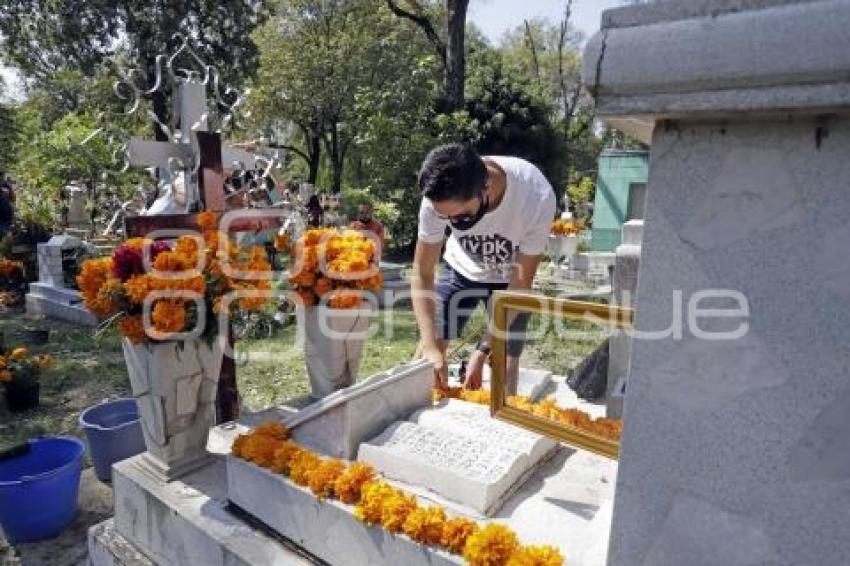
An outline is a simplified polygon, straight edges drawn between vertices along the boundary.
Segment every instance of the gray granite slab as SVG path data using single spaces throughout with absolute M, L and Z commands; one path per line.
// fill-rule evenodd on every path
M 850 427 L 850 351 L 846 344 L 850 313 L 846 240 L 841 253 L 832 242 L 844 233 L 850 213 L 845 181 L 850 175 L 850 118 L 829 119 L 829 137 L 816 145 L 814 121 L 804 118 L 760 122 L 684 124 L 675 130 L 658 129 L 654 137 L 649 199 L 637 296 L 637 331 L 658 333 L 679 321 L 682 335 L 635 340 L 624 411 L 625 418 L 611 547 L 610 565 L 736 564 L 789 566 L 849 563 L 850 500 L 847 431 Z M 731 289 L 747 299 L 744 317 L 704 317 L 695 330 L 717 332 L 745 328 L 745 335 L 732 340 L 710 340 L 697 334 L 688 321 L 688 302 L 706 289 Z M 729 308 L 736 305 L 728 299 L 703 299 L 699 308 Z
M 606 13 L 601 31 L 588 42 L 583 60 L 583 81 L 595 96 L 597 114 L 613 125 L 649 144 L 656 118 L 677 119 L 690 116 L 751 118 L 757 114 L 779 116 L 792 112 L 823 113 L 845 106 L 850 94 L 850 33 L 850 11 L 847 2 L 839 0 L 687 0 L 678 2 L 653 2 Z
M 250 527 L 240 519 L 226 510 L 226 484 L 224 463 L 219 460 L 178 480 L 166 484 L 151 478 L 138 456 L 116 464 L 113 469 L 113 485 L 115 496 L 114 530 L 128 543 L 155 564 L 167 565 L 240 566 L 303 566 L 311 563 L 279 542 Z M 97 539 L 99 531 L 94 532 Z
M 348 388 L 337 391 L 283 419 L 284 424 L 291 428 L 294 440 L 304 444 L 323 454 L 340 458 L 355 459 L 360 443 L 378 434 L 394 421 L 404 419 L 417 410 L 432 403 L 433 370 L 427 362 L 420 361 L 403 365 L 390 371 L 377 374 Z

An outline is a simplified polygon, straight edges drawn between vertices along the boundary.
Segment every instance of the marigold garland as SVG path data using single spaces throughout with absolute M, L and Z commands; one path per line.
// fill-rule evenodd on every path
M 402 528 L 403 532 L 415 541 L 424 544 L 437 545 L 442 544 L 443 526 L 446 521 L 446 514 L 443 508 L 438 506 L 423 508 L 417 508 L 410 512 L 404 522 Z
M 527 546 L 521 547 L 513 553 L 508 561 L 506 566 L 562 566 L 564 563 L 564 559 L 561 553 L 554 547 L 547 545 L 541 546 Z
M 503 524 L 489 524 L 481 528 L 473 521 L 464 517 L 447 518 L 445 511 L 441 506 L 419 507 L 416 497 L 381 480 L 376 480 L 375 470 L 367 464 L 359 462 L 346 466 L 345 462 L 335 459 L 325 459 L 289 439 L 289 431 L 281 423 L 271 422 L 260 425 L 248 434 L 240 435 L 234 440 L 231 451 L 234 456 L 247 460 L 274 472 L 289 476 L 293 482 L 309 488 L 320 499 L 334 497 L 347 504 L 355 503 L 354 516 L 369 525 L 379 525 L 389 532 L 405 534 L 413 540 L 422 544 L 441 546 L 451 552 L 462 555 L 473 566 L 562 566 L 563 559 L 556 548 L 549 546 L 521 546 L 513 530 Z
M 345 469 L 345 465 L 341 460 L 335 459 L 328 459 L 320 462 L 317 467 L 307 472 L 307 476 L 308 486 L 315 495 L 320 499 L 324 499 L 333 495 L 335 482 L 341 476 Z
M 456 517 L 446 521 L 443 526 L 441 538 L 441 544 L 446 547 L 452 552 L 458 554 L 462 554 L 465 545 L 468 538 L 478 530 L 478 525 L 473 521 L 464 517 Z
M 578 428 L 613 441 L 619 441 L 622 431 L 622 420 L 603 417 L 594 418 L 585 412 L 575 408 L 562 408 L 558 406 L 553 396 L 535 403 L 528 396 L 507 396 L 506 404 L 532 414 Z M 434 389 L 433 394 L 434 403 L 446 399 L 457 399 L 472 403 L 487 405 L 490 403 L 490 391 L 485 389 L 471 390 L 460 387 L 452 387 L 445 389 Z
M 401 532 L 404 524 L 409 515 L 416 510 L 418 506 L 416 498 L 412 495 L 406 493 L 400 489 L 396 489 L 394 493 L 383 500 L 381 507 L 381 524 L 384 529 L 392 533 Z
M 155 242 L 142 238 L 131 238 L 118 247 L 111 257 L 85 261 L 77 280 L 85 305 L 98 317 L 116 323 L 120 333 L 136 344 L 148 338 L 139 316 L 146 299 L 153 293 L 165 293 L 166 298 L 156 299 L 151 312 L 151 321 L 160 339 L 168 339 L 170 334 L 189 331 L 197 318 L 193 304 L 212 304 L 214 313 L 207 313 L 205 333 L 216 330 L 216 315 L 228 309 L 232 315 L 236 310 L 258 310 L 264 307 L 269 298 L 253 292 L 271 290 L 271 267 L 264 249 L 259 247 L 241 251 L 227 235 L 217 231 L 218 217 L 210 211 L 197 214 L 196 221 L 203 231 L 201 236 L 180 236 L 171 247 L 165 242 Z M 242 294 L 232 301 L 223 301 L 224 297 L 247 290 L 255 296 Z M 232 275 L 225 275 L 224 262 L 232 269 Z M 146 247 L 150 262 L 146 267 L 144 260 Z
M 304 306 L 311 306 L 326 298 L 329 307 L 343 309 L 357 308 L 364 299 L 363 291 L 377 291 L 381 289 L 383 282 L 377 266 L 375 243 L 358 231 L 328 228 L 307 230 L 295 245 L 294 271 L 288 280 Z
M 289 477 L 297 484 L 303 486 L 307 486 L 309 481 L 309 473 L 320 465 L 321 461 L 320 457 L 316 454 L 307 450 L 301 450 L 292 457 L 289 462 L 290 470 Z
M 351 465 L 336 479 L 334 486 L 334 492 L 337 498 L 344 503 L 349 504 L 354 504 L 361 500 L 361 491 L 364 485 L 374 480 L 376 475 L 374 468 L 364 463 L 359 462 Z
M 370 525 L 381 523 L 383 512 L 384 503 L 386 499 L 394 497 L 398 490 L 387 483 L 383 481 L 374 481 L 367 484 L 362 488 L 360 501 L 355 509 L 355 516 L 360 520 Z
M 515 533 L 510 528 L 500 524 L 493 523 L 485 526 L 468 537 L 464 547 L 463 556 L 471 566 L 505 566 L 509 559 L 519 548 L 519 542 Z

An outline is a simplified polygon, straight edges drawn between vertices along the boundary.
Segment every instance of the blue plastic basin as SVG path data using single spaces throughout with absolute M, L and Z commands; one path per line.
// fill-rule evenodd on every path
M 85 446 L 80 440 L 70 437 L 47 437 L 29 441 L 29 451 L 24 454 L 0 460 L 0 523 L 8 539 L 13 543 L 39 540 L 56 536 L 73 521 L 77 511 L 77 500 Z
M 137 405 L 135 399 L 123 398 L 90 407 L 81 413 L 79 419 L 80 426 L 84 429 L 89 444 L 90 454 L 97 476 L 101 481 L 110 482 L 112 464 L 146 451 Z

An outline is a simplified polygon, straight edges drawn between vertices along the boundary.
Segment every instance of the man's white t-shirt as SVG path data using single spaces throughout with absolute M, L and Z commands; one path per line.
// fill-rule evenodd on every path
M 497 208 L 489 212 L 470 230 L 462 231 L 452 228 L 443 258 L 453 269 L 470 280 L 486 283 L 509 283 L 517 254 L 538 255 L 544 251 L 556 210 L 556 199 L 552 187 L 538 168 L 529 162 L 520 158 L 500 156 L 488 156 L 483 158 L 497 163 L 506 173 L 506 189 L 502 200 Z M 427 243 L 441 243 L 445 237 L 445 229 L 452 226 L 447 219 L 443 219 L 435 212 L 431 200 L 423 197 L 420 209 L 418 235 L 420 240 Z

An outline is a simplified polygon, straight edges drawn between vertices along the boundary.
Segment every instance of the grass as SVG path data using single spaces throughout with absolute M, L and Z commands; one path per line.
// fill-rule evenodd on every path
M 107 333 L 98 340 L 94 340 L 92 329 L 79 327 L 55 321 L 49 321 L 50 337 L 48 345 L 28 347 L 31 353 L 48 353 L 54 358 L 53 366 L 43 372 L 41 379 L 41 403 L 39 408 L 20 414 L 12 414 L 7 411 L 4 403 L 0 403 L 0 447 L 22 441 L 34 436 L 46 434 L 66 434 L 79 435 L 77 421 L 79 413 L 87 407 L 103 399 L 125 396 L 129 393 L 129 384 L 119 339 L 115 333 Z M 21 314 L 5 314 L 0 319 L 0 330 L 8 347 L 25 345 L 25 325 L 27 321 Z

